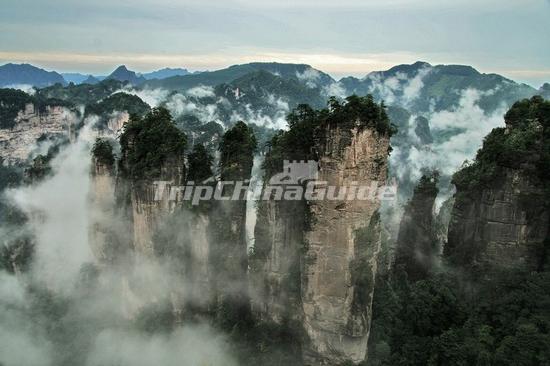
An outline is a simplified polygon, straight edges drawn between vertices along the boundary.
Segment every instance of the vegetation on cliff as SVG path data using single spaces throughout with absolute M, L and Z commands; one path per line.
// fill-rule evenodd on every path
M 118 111 L 127 111 L 130 115 L 134 114 L 140 116 L 150 111 L 149 105 L 141 100 L 138 96 L 121 92 L 113 94 L 97 103 L 89 104 L 86 108 L 86 115 L 94 114 L 99 116 L 103 116 Z
M 525 99 L 514 104 L 505 116 L 506 128 L 495 128 L 484 140 L 482 148 L 478 151 L 475 160 L 455 174 L 452 181 L 457 187 L 457 191 L 479 192 L 482 188 L 490 186 L 503 172 L 505 168 L 520 169 L 527 174 L 547 182 L 550 178 L 550 101 L 546 101 L 542 98 L 537 96 L 530 99 Z
M 177 128 L 169 112 L 164 108 L 155 108 L 143 117 L 133 115 L 125 127 L 120 139 L 122 160 L 121 169 L 123 175 L 132 179 L 153 179 L 160 178 L 163 166 L 173 163 L 179 165 L 183 169 L 184 156 L 187 143 L 187 136 Z
M 405 271 L 411 280 L 419 280 L 428 277 L 435 263 L 438 251 L 434 220 L 434 206 L 435 200 L 439 191 L 437 187 L 439 175 L 437 171 L 432 173 L 423 175 L 415 188 L 412 199 L 407 204 L 400 225 L 396 246 L 395 268 Z
M 82 84 L 76 85 L 71 83 L 67 86 L 56 84 L 36 91 L 38 96 L 45 99 L 52 98 L 68 101 L 70 101 L 76 105 L 90 105 L 110 96 L 111 95 L 124 87 L 125 83 L 113 79 L 109 79 L 94 85 L 88 84 Z
M 46 98 L 39 96 L 32 96 L 20 90 L 14 89 L 0 89 L 0 129 L 5 129 L 12 128 L 15 124 L 15 119 L 20 111 L 24 111 L 27 104 L 34 104 L 36 111 L 41 113 L 45 112 L 47 106 L 56 106 L 73 107 L 72 103 L 63 100 L 52 98 Z
M 227 131 L 222 138 L 219 149 L 220 153 L 220 167 L 222 180 L 243 179 L 249 179 L 253 163 L 253 154 L 257 148 L 257 141 L 252 129 L 241 121 L 236 123 L 234 127 Z
M 92 155 L 97 163 L 110 167 L 114 167 L 115 157 L 113 151 L 113 147 L 110 142 L 106 140 L 101 138 L 97 138 L 92 148 Z
M 390 121 L 384 103 L 376 104 L 371 94 L 364 97 L 353 95 L 348 97 L 342 102 L 332 96 L 328 103 L 328 109 L 316 110 L 308 105 L 302 104 L 295 108 L 287 117 L 289 129 L 285 131 L 281 131 L 272 138 L 268 145 L 269 151 L 264 162 L 264 168 L 267 174 L 281 171 L 283 160 L 303 160 L 318 159 L 315 150 L 316 141 L 322 137 L 322 126 L 331 126 L 349 130 L 353 128 L 372 128 L 382 135 L 390 136 L 397 131 Z
M 392 276 L 379 277 L 376 284 L 368 365 L 506 365 L 534 366 L 550 364 L 550 310 L 550 272 L 542 266 L 537 273 L 522 267 L 512 268 L 483 268 L 483 276 L 472 270 L 465 271 L 453 266 L 450 258 L 445 257 L 446 265 L 430 273 L 419 281 L 404 268 L 397 268 Z M 533 184 L 548 188 L 550 156 L 550 102 L 534 97 L 516 103 L 505 116 L 506 128 L 496 128 L 486 138 L 473 163 L 456 173 L 453 180 L 457 187 L 456 203 L 460 204 L 466 194 L 468 200 L 477 199 L 484 188 L 493 188 L 499 184 L 498 178 L 508 169 L 514 169 L 532 179 Z M 421 223 L 423 218 L 416 214 L 415 222 Z M 466 251 L 477 249 L 467 247 L 459 250 Z M 542 262 L 547 253 L 540 252 Z M 476 220 L 470 216 L 461 220 Z M 550 244 L 547 235 L 546 248 Z
M 187 179 L 188 181 L 201 182 L 213 176 L 212 166 L 213 164 L 213 158 L 208 152 L 204 146 L 200 144 L 196 144 L 193 148 L 192 152 L 188 154 L 188 170 Z

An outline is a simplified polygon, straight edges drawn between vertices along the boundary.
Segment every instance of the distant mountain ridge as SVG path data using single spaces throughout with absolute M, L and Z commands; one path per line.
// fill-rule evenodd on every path
M 188 69 L 180 68 L 165 68 L 146 73 L 141 73 L 140 75 L 144 77 L 144 78 L 148 80 L 157 79 L 164 79 L 169 77 L 178 76 L 182 76 L 187 75 L 192 73 L 187 70 Z
M 139 85 L 147 80 L 142 76 L 138 76 L 136 72 L 129 70 L 125 65 L 121 65 L 114 70 L 106 79 L 111 79 L 121 81 L 127 81 L 134 85 Z
M 339 82 L 348 94 L 356 94 L 360 95 L 373 94 L 376 99 L 383 99 L 389 104 L 397 104 L 405 106 L 412 112 L 421 113 L 444 110 L 457 106 L 461 96 L 460 92 L 467 89 L 476 89 L 482 94 L 479 102 L 482 108 L 487 111 L 492 111 L 499 107 L 503 101 L 509 105 L 517 100 L 529 97 L 537 93 L 536 89 L 528 85 L 515 82 L 500 75 L 491 73 L 487 74 L 481 73 L 471 66 L 463 65 L 432 65 L 426 62 L 417 62 L 409 65 L 400 65 L 393 67 L 388 70 L 371 72 L 362 79 L 351 77 L 342 78 Z
M 27 85 L 39 87 L 44 87 L 56 84 L 57 83 L 66 84 L 66 82 L 62 75 L 54 71 L 47 71 L 29 64 L 17 64 L 10 63 L 0 66 L 0 87 L 19 85 Z
M 308 65 L 302 64 L 290 64 L 271 62 L 256 62 L 252 63 L 231 66 L 227 68 L 214 71 L 207 71 L 196 74 L 170 77 L 162 80 L 151 80 L 144 83 L 144 87 L 157 88 L 164 88 L 172 90 L 178 90 L 195 87 L 199 85 L 214 86 L 225 83 L 229 83 L 252 72 L 261 71 L 266 71 L 281 77 L 303 81 L 311 86 L 324 86 L 336 82 L 331 76 Z

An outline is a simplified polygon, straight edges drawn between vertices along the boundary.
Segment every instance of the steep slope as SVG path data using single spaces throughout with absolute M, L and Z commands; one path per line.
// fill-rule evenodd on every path
M 413 196 L 406 206 L 400 225 L 399 233 L 397 238 L 395 262 L 394 266 L 396 270 L 403 270 L 407 274 L 410 281 L 415 281 L 424 279 L 428 277 L 434 266 L 438 252 L 436 232 L 434 226 L 434 205 L 436 197 L 438 193 L 437 184 L 437 174 L 432 174 L 428 175 L 423 175 L 415 188 Z
M 245 326 L 250 318 L 250 302 L 248 292 L 248 280 L 247 275 L 248 269 L 247 244 L 245 234 L 246 210 L 246 182 L 250 180 L 253 163 L 253 158 L 257 145 L 253 131 L 243 122 L 239 122 L 225 133 L 220 143 L 220 182 L 232 182 L 218 188 L 222 197 L 234 197 L 230 199 L 219 200 L 212 203 L 214 207 L 211 216 L 210 235 L 211 239 L 210 268 L 212 274 L 215 298 L 214 308 L 217 321 L 224 328 L 229 330 L 235 327 L 241 329 Z M 237 185 L 245 185 L 244 191 Z
M 448 235 L 448 243 L 445 249 L 445 255 L 451 263 L 479 270 L 483 273 L 492 268 L 502 268 L 517 267 L 533 271 L 543 269 L 548 263 L 550 204 L 548 192 L 550 165 L 550 103 L 538 97 L 516 103 L 505 116 L 506 128 L 495 128 L 486 138 L 482 147 L 473 163 L 455 174 L 453 181 L 457 189 Z
M 108 140 L 97 139 L 92 149 L 91 180 L 91 185 L 89 195 L 89 202 L 91 210 L 90 225 L 90 243 L 94 256 L 99 263 L 111 263 L 115 260 L 113 250 L 113 238 L 115 235 L 112 223 L 115 218 L 115 203 L 116 163 L 112 145 Z
M 354 363 L 362 361 L 366 356 L 370 319 L 370 310 L 379 242 L 378 200 L 345 200 L 347 189 L 354 184 L 365 187 L 385 184 L 387 163 L 391 130 L 385 112 L 369 98 L 351 97 L 341 104 L 333 100 L 331 109 L 318 112 L 306 107 L 300 107 L 289 116 L 290 130 L 275 137 L 265 163 L 266 175 L 264 194 L 272 194 L 271 199 L 261 203 L 256 231 L 256 241 L 251 267 L 256 293 L 254 308 L 256 316 L 265 321 L 291 325 L 291 331 L 306 336 L 299 339 L 306 364 L 337 364 L 350 361 Z M 332 194 L 345 198 L 310 200 L 291 199 L 277 200 L 272 190 L 270 174 L 281 172 L 287 178 L 278 183 L 293 191 L 302 187 L 310 178 L 327 185 L 311 185 L 313 195 L 321 195 L 325 186 L 331 187 Z M 316 171 L 310 170 L 313 163 Z
M 121 65 L 114 70 L 106 79 L 109 80 L 126 81 L 133 85 L 138 85 L 144 82 L 145 78 L 142 76 L 138 76 L 134 71 L 128 70 L 125 65 Z
M 121 176 L 129 187 L 129 192 L 124 191 L 124 185 L 121 186 L 131 207 L 134 237 L 133 244 L 136 251 L 142 255 L 151 257 L 155 256 L 155 242 L 154 237 L 157 230 L 161 229 L 161 223 L 174 209 L 175 201 L 169 200 L 170 186 L 179 186 L 184 182 L 185 174 L 184 153 L 186 145 L 186 136 L 176 128 L 168 111 L 164 109 L 154 109 L 142 118 L 136 116 L 128 122 L 121 137 L 121 161 L 119 165 Z M 152 184 L 156 181 L 166 181 L 171 183 L 165 191 L 159 192 L 160 187 Z
M 104 130 L 107 129 L 116 133 L 122 130 L 123 126 L 129 119 L 131 115 L 142 116 L 150 110 L 150 107 L 137 96 L 121 92 L 113 94 L 97 103 L 91 104 L 86 106 L 85 111 L 85 116 L 96 116 L 100 119 L 95 122 L 95 127 L 100 130 Z
M 74 139 L 79 118 L 79 114 L 71 104 L 60 100 L 42 98 L 29 95 L 21 91 L 12 89 L 0 89 L 0 154 L 4 159 L 6 163 L 14 164 L 23 163 L 34 155 L 45 152 L 51 146 L 60 141 Z

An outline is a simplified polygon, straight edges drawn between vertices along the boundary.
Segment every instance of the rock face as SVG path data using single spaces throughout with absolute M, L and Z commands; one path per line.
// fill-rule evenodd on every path
M 550 197 L 548 189 L 550 179 L 550 102 L 538 96 L 517 102 L 505 115 L 506 128 L 494 128 L 486 138 L 473 163 L 465 167 L 454 175 L 453 181 L 457 189 L 448 232 L 448 242 L 443 253 L 451 263 L 471 270 L 473 274 L 485 275 L 492 270 L 500 270 L 514 267 L 530 271 L 542 270 L 549 264 L 550 232 Z
M 252 129 L 242 122 L 238 122 L 235 126 L 226 132 L 220 145 L 220 178 L 222 182 L 233 182 L 235 183 L 220 187 L 221 196 L 239 198 L 213 202 L 214 208 L 211 216 L 210 239 L 211 243 L 210 264 L 214 288 L 216 315 L 219 323 L 223 326 L 233 326 L 246 322 L 250 315 L 250 301 L 248 289 L 248 259 L 246 233 L 246 194 L 247 186 L 242 183 L 250 180 L 253 164 L 253 158 L 257 143 Z
M 305 213 L 307 209 L 305 201 L 280 201 L 268 200 L 259 202 L 257 223 L 255 229 L 255 238 L 254 255 L 251 261 L 251 277 L 253 293 L 252 300 L 253 311 L 258 319 L 264 321 L 282 324 L 288 321 L 301 321 L 301 266 L 304 244 Z
M 380 203 L 377 197 L 372 200 L 352 200 L 348 201 L 320 200 L 310 201 L 311 226 L 305 235 L 306 246 L 303 265 L 302 286 L 303 325 L 309 339 L 304 348 L 304 360 L 309 364 L 335 364 L 347 361 L 360 362 L 366 358 L 368 336 L 370 328 L 371 308 L 380 238 L 378 211 Z M 361 186 L 370 186 L 373 181 L 378 186 L 386 184 L 387 162 L 389 138 L 378 133 L 373 129 L 327 127 L 317 147 L 319 158 L 319 180 L 337 188 L 353 186 L 356 182 Z
M 78 121 L 78 116 L 73 112 L 63 107 L 55 106 L 47 106 L 43 112 L 39 111 L 37 106 L 30 103 L 26 105 L 24 110 L 19 112 L 15 120 L 15 126 L 11 129 L 0 129 L 0 154 L 4 157 L 5 163 L 14 164 L 25 162 L 30 156 L 32 152 L 40 149 L 37 143 L 38 139 L 43 141 L 61 139 L 67 139 L 73 142 L 75 135 L 75 128 Z
M 406 207 L 401 221 L 396 246 L 395 268 L 405 271 L 411 281 L 415 281 L 423 279 L 429 275 L 438 255 L 437 238 L 434 225 L 434 205 L 436 197 L 438 193 L 437 184 L 437 176 L 428 176 L 424 175 L 421 179 L 414 191 L 414 195 Z
M 544 255 L 544 242 L 548 232 L 549 213 L 544 200 L 544 186 L 518 169 L 506 169 L 502 177 L 495 181 L 491 188 L 486 188 L 475 194 L 458 194 L 453 208 L 448 235 L 448 243 L 445 248 L 445 254 L 453 263 L 464 266 L 475 266 L 481 269 L 517 266 L 533 271 L 541 268 Z
M 114 220 L 115 198 L 115 183 L 116 179 L 114 166 L 105 162 L 100 161 L 100 159 L 94 158 L 92 162 L 92 166 L 90 192 L 90 221 L 90 238 L 91 248 L 97 261 L 101 263 L 110 260 L 108 251 L 109 241 L 112 240 L 112 221 Z
M 302 335 L 302 357 L 306 365 L 337 364 L 345 362 L 362 362 L 366 357 L 377 256 L 380 243 L 380 232 L 378 211 L 380 204 L 376 193 L 372 199 L 302 200 L 267 200 L 260 203 L 256 228 L 254 254 L 251 263 L 251 276 L 255 293 L 253 297 L 254 315 L 261 320 L 291 326 L 292 330 Z M 352 186 L 376 188 L 386 183 L 387 159 L 389 138 L 372 129 L 356 126 L 339 127 L 334 125 L 322 127 L 315 148 L 318 159 L 316 163 L 316 182 L 313 186 L 312 196 L 322 195 L 324 189 L 327 195 L 346 197 Z
M 166 216 L 173 213 L 178 203 L 178 196 L 169 197 L 174 193 L 173 187 L 177 187 L 181 185 L 184 180 L 184 164 L 182 160 L 176 159 L 163 166 L 161 174 L 157 181 L 170 182 L 163 186 L 155 184 L 153 180 L 140 180 L 131 182 L 131 201 L 132 215 L 134 239 L 133 243 L 136 251 L 144 255 L 152 257 L 154 253 L 153 237 L 159 227 L 160 223 L 166 220 Z

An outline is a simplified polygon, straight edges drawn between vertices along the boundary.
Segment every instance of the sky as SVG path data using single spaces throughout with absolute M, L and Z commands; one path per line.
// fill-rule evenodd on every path
M 346 75 L 363 76 L 371 71 L 383 70 L 395 65 L 420 60 L 436 64 L 469 64 L 484 72 L 493 72 L 537 86 L 550 79 L 550 0 L 247 0 L 0 0 L 0 62 L 26 62 L 57 71 L 108 74 L 118 65 L 125 64 L 131 69 L 143 72 L 165 67 L 183 67 L 192 70 L 214 70 L 234 64 L 255 61 L 269 61 L 307 63 L 338 78 Z

